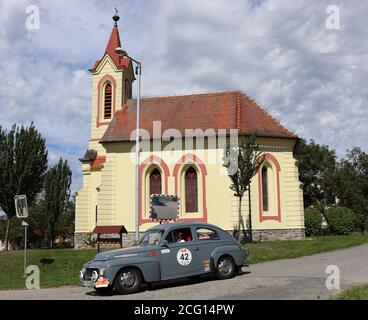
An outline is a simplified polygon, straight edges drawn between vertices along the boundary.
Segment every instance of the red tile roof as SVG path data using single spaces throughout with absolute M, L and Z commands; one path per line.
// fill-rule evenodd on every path
M 117 234 L 128 233 L 125 227 L 123 226 L 96 226 L 92 233 L 95 234 L 101 233 L 108 234 Z
M 92 161 L 91 165 L 91 169 L 100 169 L 102 166 L 106 161 L 106 156 L 98 156 Z
M 298 139 L 298 137 L 295 133 L 289 130 L 278 121 L 271 116 L 254 101 L 240 91 L 233 91 L 229 92 L 213 93 L 166 97 L 146 98 L 142 100 L 141 107 L 140 128 L 146 129 L 152 139 L 153 125 L 153 121 L 161 121 L 161 133 L 168 129 L 177 129 L 183 137 L 186 129 L 215 129 L 216 131 L 220 129 L 239 129 L 239 134 L 244 135 L 248 135 L 255 134 L 261 137 L 274 137 Z M 121 141 L 131 141 L 130 136 L 135 129 L 136 121 L 136 100 L 129 100 L 122 110 L 117 111 L 114 118 L 110 124 L 101 140 L 101 143 Z
M 118 26 L 114 25 L 105 51 L 105 55 L 107 54 L 113 60 L 114 64 L 118 67 L 128 67 L 131 61 L 130 58 L 125 57 L 121 57 L 114 52 L 117 47 L 121 47 L 121 43 L 119 33 Z M 97 60 L 91 70 L 94 71 L 98 66 L 102 60 L 103 58 L 101 60 Z

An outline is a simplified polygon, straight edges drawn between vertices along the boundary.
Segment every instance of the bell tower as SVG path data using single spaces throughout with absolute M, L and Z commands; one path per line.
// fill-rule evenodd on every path
M 99 143 L 107 128 L 118 110 L 122 110 L 128 99 L 132 99 L 132 86 L 135 79 L 131 58 L 119 56 L 115 51 L 115 49 L 122 46 L 119 33 L 118 22 L 120 18 L 117 11 L 112 18 L 114 23 L 103 57 L 95 62 L 94 66 L 90 70 L 93 79 L 92 96 L 92 105 L 91 134 L 89 148 L 98 151 L 99 155 L 106 153 L 103 148 Z

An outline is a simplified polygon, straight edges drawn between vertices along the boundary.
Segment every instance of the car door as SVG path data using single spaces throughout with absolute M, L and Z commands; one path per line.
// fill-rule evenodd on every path
M 166 235 L 165 238 L 168 242 L 167 247 L 161 247 L 159 251 L 160 261 L 161 279 L 165 280 L 195 275 L 201 272 L 201 265 L 199 255 L 199 249 L 198 242 L 193 241 L 192 229 L 189 227 L 172 228 Z M 182 241 L 176 237 L 181 233 L 184 234 Z
M 204 273 L 211 272 L 215 271 L 211 269 L 211 255 L 214 249 L 224 244 L 224 241 L 220 237 L 218 231 L 210 227 L 204 226 L 197 226 L 193 228 L 194 241 L 198 244 L 199 249 L 198 256 L 201 263 L 201 268 Z

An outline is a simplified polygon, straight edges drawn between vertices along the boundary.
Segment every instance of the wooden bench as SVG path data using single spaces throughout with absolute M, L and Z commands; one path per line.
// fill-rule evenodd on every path
M 96 226 L 92 233 L 97 234 L 97 238 L 95 242 L 96 245 L 97 243 L 98 248 L 98 252 L 100 252 L 100 244 L 119 244 L 121 249 L 122 247 L 122 236 L 125 232 L 126 235 L 128 233 L 125 227 L 123 226 Z M 109 234 L 114 234 L 118 235 L 118 237 L 108 238 L 104 238 L 100 236 L 102 235 L 106 235 Z

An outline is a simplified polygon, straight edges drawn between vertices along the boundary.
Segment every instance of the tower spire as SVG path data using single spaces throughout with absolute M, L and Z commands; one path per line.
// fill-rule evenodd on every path
M 114 61 L 116 63 L 120 61 L 120 57 L 114 52 L 117 47 L 121 47 L 121 43 L 119 34 L 118 25 L 117 23 L 120 19 L 117 9 L 115 7 L 115 14 L 112 18 L 114 22 L 114 26 L 109 39 L 105 52 L 109 54 L 109 55 Z
M 112 18 L 114 22 L 114 25 L 111 32 L 105 51 L 105 55 L 107 53 L 117 67 L 128 67 L 130 63 L 130 59 L 126 57 L 122 57 L 118 55 L 115 51 L 116 48 L 121 47 L 122 47 L 119 33 L 118 22 L 120 20 L 120 16 L 118 15 L 118 11 L 115 7 L 115 13 Z M 96 70 L 101 61 L 102 60 L 97 60 L 92 69 L 90 69 L 91 71 Z

